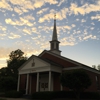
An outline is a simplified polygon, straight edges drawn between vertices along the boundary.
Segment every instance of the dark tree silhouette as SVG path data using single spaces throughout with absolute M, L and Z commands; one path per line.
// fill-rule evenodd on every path
M 86 72 L 82 70 L 74 70 L 70 71 L 67 71 L 63 73 L 62 72 L 61 78 L 61 82 L 62 86 L 63 86 L 67 87 L 75 92 L 77 98 L 79 99 L 80 97 L 80 92 L 82 92 L 83 91 L 91 85 L 91 80 Z
M 9 56 L 9 59 L 7 61 L 7 67 L 1 68 L 0 71 L 0 89 L 5 91 L 15 89 L 16 91 L 17 83 L 18 73 L 18 69 L 21 65 L 27 61 L 27 57 L 24 56 L 24 52 L 23 52 L 19 49 L 16 50 L 11 52 Z

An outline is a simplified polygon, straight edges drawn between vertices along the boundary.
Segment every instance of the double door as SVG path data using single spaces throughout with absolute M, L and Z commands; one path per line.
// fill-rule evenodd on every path
M 48 81 L 48 75 L 41 75 L 40 81 L 39 84 L 40 91 L 48 91 L 48 83 L 49 79 Z

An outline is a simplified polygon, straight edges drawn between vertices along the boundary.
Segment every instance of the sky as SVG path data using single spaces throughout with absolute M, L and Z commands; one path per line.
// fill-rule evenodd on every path
M 57 31 L 58 39 L 60 42 L 60 50 L 62 51 L 61 55 L 81 63 L 89 66 L 96 65 L 100 64 L 100 0 L 0 0 L 0 68 L 8 66 L 7 65 L 7 59 L 9 59 L 9 54 L 13 51 L 19 49 L 23 51 L 27 57 L 30 57 L 33 53 L 34 55 L 38 55 L 44 50 L 50 50 L 50 45 L 49 41 L 51 41 L 52 37 L 54 21 L 54 15 L 56 12 L 56 19 Z

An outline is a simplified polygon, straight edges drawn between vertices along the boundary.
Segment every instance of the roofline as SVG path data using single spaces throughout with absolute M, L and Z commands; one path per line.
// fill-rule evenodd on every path
M 62 59 L 65 60 L 70 61 L 68 62 L 74 63 L 74 64 L 79 66 L 85 69 L 87 68 L 91 70 L 94 70 L 96 74 L 97 73 L 100 73 L 99 71 L 89 66 L 76 61 L 70 59 L 62 56 L 60 55 L 58 55 L 49 51 L 45 50 L 39 55 L 40 57 L 45 53 L 47 53 L 57 57 Z
M 97 70 L 90 67 L 85 67 L 81 66 L 80 68 L 80 66 L 76 66 L 76 67 L 64 68 L 63 67 L 63 72 L 64 70 L 68 70 L 79 69 L 84 69 L 95 73 L 100 74 L 100 72 Z

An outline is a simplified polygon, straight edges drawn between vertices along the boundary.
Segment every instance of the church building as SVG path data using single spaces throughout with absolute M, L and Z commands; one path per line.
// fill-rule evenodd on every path
M 31 94 L 35 92 L 44 91 L 56 91 L 69 90 L 68 88 L 61 86 L 60 80 L 60 76 L 63 72 L 67 70 L 82 69 L 86 71 L 90 77 L 92 82 L 92 85 L 85 91 L 92 91 L 96 92 L 100 90 L 100 72 L 97 70 L 81 63 L 75 61 L 68 58 L 64 57 L 61 55 L 61 51 L 59 49 L 59 45 L 60 41 L 59 43 L 57 36 L 56 22 L 56 18 L 54 18 L 54 23 L 52 39 L 50 42 L 50 50 L 45 50 L 38 55 L 39 56 L 33 55 L 18 69 L 19 74 L 18 75 L 18 82 L 17 91 L 24 90 L 26 95 L 29 94 Z

